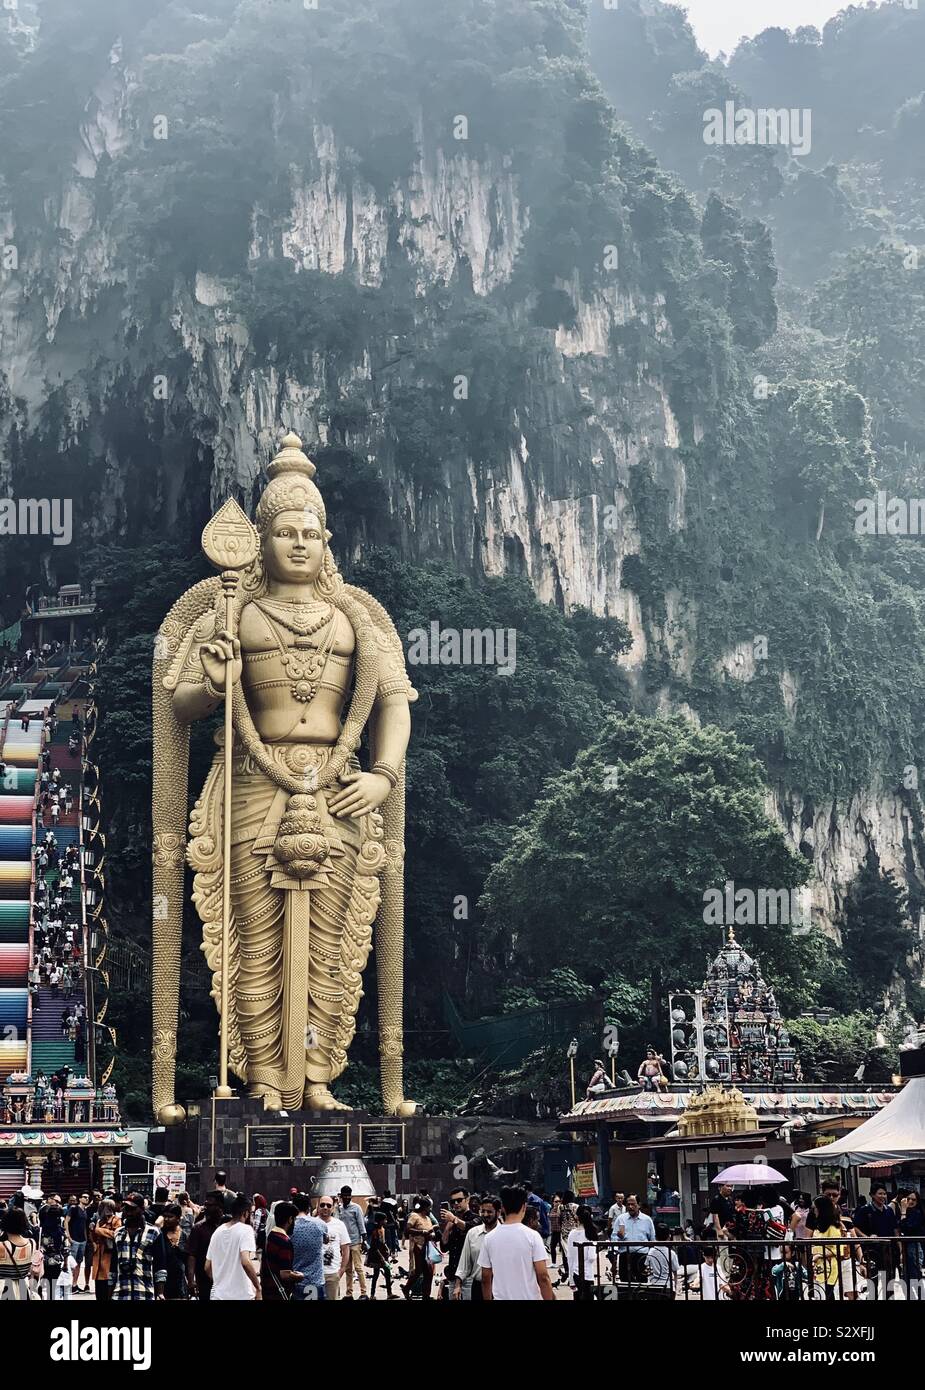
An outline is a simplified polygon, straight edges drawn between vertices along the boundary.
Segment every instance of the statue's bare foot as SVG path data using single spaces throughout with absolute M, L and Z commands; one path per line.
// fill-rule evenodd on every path
M 334 1110 L 349 1111 L 352 1107 L 338 1101 L 324 1084 L 314 1083 L 305 1087 L 304 1098 L 304 1108 L 311 1110 L 323 1111 Z
M 267 1085 L 259 1084 L 249 1087 L 249 1095 L 253 1098 L 263 1098 L 265 1112 L 279 1112 L 284 1108 L 281 1092 Z

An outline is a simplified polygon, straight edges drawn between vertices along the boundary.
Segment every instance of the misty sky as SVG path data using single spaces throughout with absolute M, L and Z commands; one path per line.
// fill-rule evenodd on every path
M 793 29 L 808 24 L 821 28 L 828 19 L 848 6 L 848 0 L 678 0 L 682 7 L 686 9 L 700 45 L 713 56 L 721 49 L 730 54 L 742 36 L 750 37 L 771 26 Z

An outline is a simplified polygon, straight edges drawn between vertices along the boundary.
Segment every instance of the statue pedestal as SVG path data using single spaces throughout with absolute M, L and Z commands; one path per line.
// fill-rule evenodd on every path
M 151 1131 L 148 1151 L 187 1165 L 189 1191 L 197 1199 L 212 1187 L 215 1170 L 226 1171 L 229 1188 L 251 1194 L 259 1192 L 271 1199 L 288 1196 L 292 1187 L 307 1192 L 329 1156 L 355 1154 L 363 1160 L 376 1191 L 413 1192 L 423 1186 L 433 1194 L 447 1191 L 452 1184 L 467 1180 L 466 1160 L 453 1136 L 461 1123 L 452 1117 L 416 1115 L 402 1120 L 365 1111 L 288 1111 L 285 1116 L 266 1113 L 261 1102 L 242 1095 L 220 1101 L 211 1096 L 199 1103 L 199 1111 L 179 1126 Z

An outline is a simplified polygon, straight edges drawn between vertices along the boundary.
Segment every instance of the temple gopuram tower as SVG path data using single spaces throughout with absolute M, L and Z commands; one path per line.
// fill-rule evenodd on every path
M 802 1081 L 801 1066 L 781 1016 L 773 988 L 764 980 L 759 963 L 736 942 L 733 928 L 729 926 L 727 940 L 710 966 L 700 992 L 670 994 L 672 1079 L 679 1082 L 744 1083 L 782 1087 Z

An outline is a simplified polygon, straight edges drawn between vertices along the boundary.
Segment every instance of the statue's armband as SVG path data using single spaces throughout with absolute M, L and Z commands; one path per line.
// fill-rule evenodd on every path
M 379 653 L 379 682 L 376 699 L 376 703 L 381 706 L 384 702 L 396 696 L 404 697 L 410 704 L 419 698 L 409 679 L 405 665 L 404 654 L 398 641 L 382 630 L 377 630 L 376 636 Z

